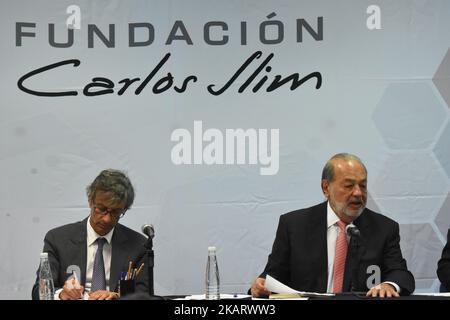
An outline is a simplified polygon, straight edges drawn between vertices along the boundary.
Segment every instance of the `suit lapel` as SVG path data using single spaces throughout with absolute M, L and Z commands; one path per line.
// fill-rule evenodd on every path
M 67 248 L 68 252 L 73 252 L 75 255 L 71 263 L 72 264 L 80 267 L 80 284 L 85 286 L 86 280 L 86 272 L 87 250 L 87 218 L 82 220 L 77 227 L 74 235 L 71 239 L 70 244 L 72 247 Z
M 109 285 L 110 291 L 115 291 L 118 283 L 120 272 L 127 270 L 121 268 L 127 268 L 127 261 L 126 263 L 127 255 L 127 249 L 126 244 L 128 239 L 126 235 L 122 230 L 121 225 L 117 224 L 115 228 L 113 236 L 111 242 L 112 247 L 111 262 Z
M 354 221 L 354 223 L 358 228 L 360 231 L 362 237 L 364 238 L 367 233 L 368 229 L 370 226 L 370 225 L 367 218 L 368 212 L 366 208 L 361 215 Z
M 367 208 L 362 213 L 353 223 L 359 230 L 361 235 L 361 242 L 357 249 L 356 247 L 357 252 L 353 252 L 349 242 L 349 248 L 346 261 L 346 265 L 345 269 L 344 278 L 343 291 L 349 291 L 358 290 L 362 284 L 360 283 L 359 274 L 355 273 L 355 270 L 359 268 L 360 260 L 361 256 L 363 255 L 365 250 L 364 239 L 368 233 L 368 229 L 370 225 L 367 218 Z M 356 280 L 351 278 L 359 277 Z M 351 283 L 351 279 L 355 283 Z M 352 263 L 355 264 L 357 265 L 352 265 Z
M 319 292 L 326 292 L 327 288 L 328 270 L 327 240 L 327 203 L 325 202 L 313 209 L 313 213 L 311 216 L 310 227 L 311 232 L 308 232 L 308 243 L 311 244 L 312 248 L 317 254 L 314 253 L 312 256 L 316 257 L 312 262 L 316 269 L 315 275 L 310 275 L 316 277 L 318 289 Z

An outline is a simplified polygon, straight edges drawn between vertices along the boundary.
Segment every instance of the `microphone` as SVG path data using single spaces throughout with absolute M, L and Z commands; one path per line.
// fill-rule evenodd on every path
M 146 224 L 142 225 L 141 229 L 144 234 L 147 235 L 148 238 L 153 239 L 155 234 L 154 228 L 152 224 Z
M 358 266 L 362 255 L 364 250 L 363 247 L 363 241 L 359 229 L 352 223 L 346 226 L 346 234 L 350 236 L 349 250 L 348 254 L 350 255 L 350 263 L 349 270 L 351 270 L 349 277 L 345 286 L 350 289 L 351 292 L 357 291 L 357 288 L 359 288 L 359 272 Z
M 352 237 L 359 238 L 361 237 L 360 232 L 358 228 L 352 223 L 346 226 L 346 234 Z
M 153 277 L 154 257 L 154 253 L 152 248 L 153 246 L 153 239 L 155 234 L 153 225 L 151 224 L 145 224 L 141 226 L 141 231 L 148 237 L 145 244 L 144 243 L 145 250 L 145 254 L 147 257 L 148 280 L 148 285 L 149 295 L 152 296 L 154 295 L 154 284 Z

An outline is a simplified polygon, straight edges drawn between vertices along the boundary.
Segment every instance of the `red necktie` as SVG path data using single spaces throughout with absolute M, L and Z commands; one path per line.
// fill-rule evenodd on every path
M 345 269 L 345 264 L 347 252 L 348 247 L 346 234 L 345 230 L 346 224 L 341 221 L 337 222 L 339 228 L 339 232 L 336 243 L 334 263 L 333 278 L 333 293 L 341 293 L 343 288 L 344 273 Z

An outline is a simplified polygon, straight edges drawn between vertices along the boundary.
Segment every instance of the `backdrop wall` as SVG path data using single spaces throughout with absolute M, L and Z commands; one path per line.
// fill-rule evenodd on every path
M 245 292 L 267 262 L 280 214 L 321 202 L 320 177 L 324 162 L 337 152 L 353 152 L 361 157 L 369 170 L 369 207 L 401 223 L 401 247 L 417 282 L 417 291 L 437 291 L 436 267 L 450 223 L 450 121 L 450 2 L 445 0 L 413 1 L 297 1 L 174 1 L 21 1 L 1 1 L 0 152 L 0 253 L 0 299 L 29 299 L 45 233 L 51 228 L 85 218 L 89 213 L 84 189 L 103 168 L 115 168 L 127 171 L 136 189 L 136 202 L 121 222 L 137 230 L 144 222 L 155 225 L 155 292 L 162 295 L 202 293 L 208 245 L 217 246 L 223 292 Z

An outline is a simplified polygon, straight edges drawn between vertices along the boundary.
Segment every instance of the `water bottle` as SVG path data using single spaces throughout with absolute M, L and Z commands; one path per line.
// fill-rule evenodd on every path
M 48 252 L 44 252 L 40 254 L 39 280 L 39 300 L 54 300 L 54 287 L 53 278 L 51 273 L 50 264 L 48 258 Z
M 220 282 L 218 266 L 216 254 L 216 247 L 208 247 L 208 256 L 206 270 L 206 291 L 205 298 L 208 300 L 216 300 L 220 299 Z

